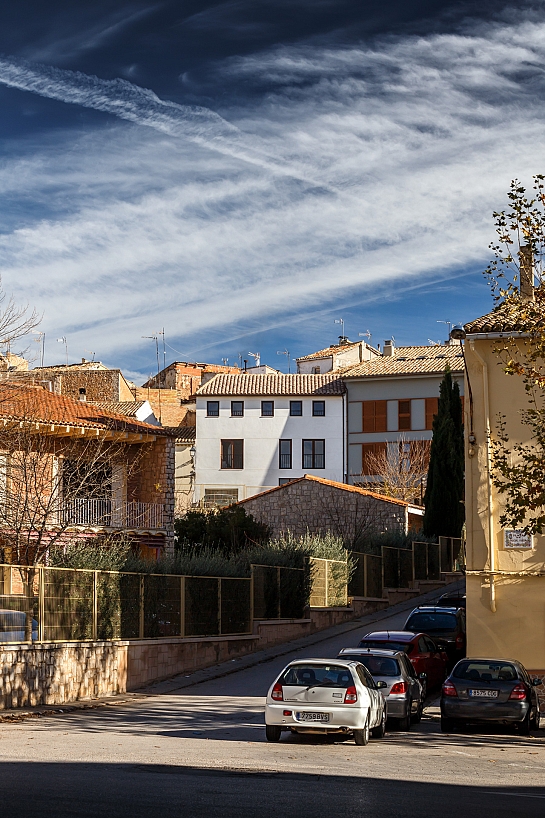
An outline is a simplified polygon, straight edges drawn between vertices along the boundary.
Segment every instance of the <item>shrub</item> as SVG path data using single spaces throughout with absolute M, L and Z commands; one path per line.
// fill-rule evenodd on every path
M 191 510 L 175 521 L 175 529 L 177 549 L 187 544 L 196 544 L 212 546 L 227 555 L 239 551 L 252 544 L 258 544 L 266 542 L 271 534 L 268 526 L 259 522 L 241 506 L 234 505 L 223 509 L 203 510 Z

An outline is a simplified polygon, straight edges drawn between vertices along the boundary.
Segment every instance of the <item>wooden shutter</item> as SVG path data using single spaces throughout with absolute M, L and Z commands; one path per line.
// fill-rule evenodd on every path
M 375 401 L 375 427 L 374 431 L 379 432 L 383 432 L 387 431 L 387 401 L 385 400 Z
M 411 400 L 398 400 L 398 430 L 402 431 L 406 431 L 411 430 Z
M 362 427 L 364 433 L 371 432 L 382 432 L 387 431 L 387 401 L 381 400 L 379 401 L 363 401 L 363 420 Z
M 438 409 L 438 398 L 437 397 L 433 398 L 426 398 L 425 401 L 426 426 L 426 430 L 432 430 L 433 426 L 433 419 L 435 414 L 436 416 Z
M 387 446 L 387 442 L 377 442 L 375 443 L 366 443 L 362 444 L 362 475 L 374 475 L 376 471 L 369 463 L 369 455 L 380 456 L 381 454 L 386 452 Z

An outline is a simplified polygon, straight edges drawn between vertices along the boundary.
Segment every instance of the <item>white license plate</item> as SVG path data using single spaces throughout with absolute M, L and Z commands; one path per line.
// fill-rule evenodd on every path
M 304 712 L 296 713 L 297 720 L 301 721 L 320 722 L 329 722 L 329 713 Z
M 476 689 L 469 689 L 468 692 L 470 697 L 481 698 L 496 698 L 500 695 L 498 690 Z

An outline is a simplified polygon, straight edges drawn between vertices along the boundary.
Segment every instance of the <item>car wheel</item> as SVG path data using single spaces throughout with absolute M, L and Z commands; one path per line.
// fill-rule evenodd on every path
M 531 721 L 531 729 L 538 730 L 540 729 L 540 713 L 539 709 L 537 709 L 534 714 Z
M 363 729 L 355 730 L 353 732 L 355 744 L 359 746 L 364 746 L 368 744 L 370 736 L 369 721 L 369 716 L 368 714 L 365 725 Z
M 406 715 L 402 718 L 398 719 L 398 729 L 401 731 L 409 731 L 411 724 L 411 717 L 412 703 L 408 701 Z
M 414 724 L 418 724 L 421 720 L 423 712 L 423 703 L 422 699 L 419 703 L 418 708 L 415 714 L 413 714 L 411 718 L 411 722 Z
M 267 741 L 272 742 L 279 742 L 281 735 L 281 727 L 274 725 L 266 725 L 266 737 Z
M 376 727 L 371 730 L 371 735 L 372 733 L 373 738 L 383 738 L 386 732 L 386 708 L 383 709 L 382 718 L 380 724 Z
M 529 711 L 523 721 L 519 722 L 517 726 L 519 734 L 525 736 L 530 735 L 531 724 L 530 717 L 530 711 Z
M 443 733 L 449 733 L 453 732 L 455 724 L 454 720 L 442 717 L 441 718 L 440 726 Z

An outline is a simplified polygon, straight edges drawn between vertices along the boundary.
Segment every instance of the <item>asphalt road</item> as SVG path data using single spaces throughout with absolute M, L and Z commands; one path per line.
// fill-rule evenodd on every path
M 105 707 L 0 724 L 0 807 L 2 818 L 86 816 L 186 818 L 247 816 L 313 818 L 317 816 L 389 818 L 457 818 L 476 815 L 515 818 L 545 816 L 545 729 L 526 739 L 506 730 L 468 731 L 447 736 L 440 734 L 437 702 L 430 699 L 422 723 L 407 733 L 390 731 L 383 740 L 372 740 L 367 747 L 356 747 L 352 740 L 334 741 L 319 737 L 283 737 L 279 744 L 268 744 L 264 737 L 263 698 L 272 679 L 293 656 L 335 656 L 339 648 L 353 645 L 374 626 L 368 626 L 218 679 L 166 693 L 154 693 L 123 706 L 116 703 Z M 393 629 L 402 626 L 405 613 L 378 622 L 376 627 Z

